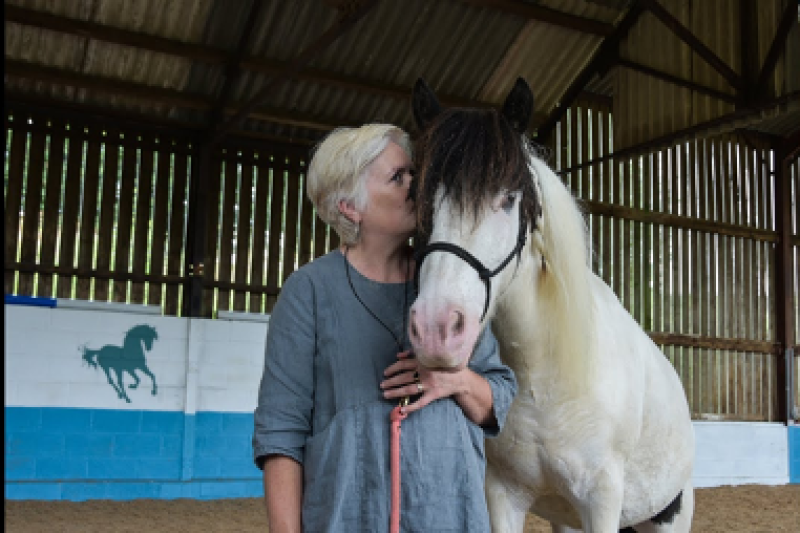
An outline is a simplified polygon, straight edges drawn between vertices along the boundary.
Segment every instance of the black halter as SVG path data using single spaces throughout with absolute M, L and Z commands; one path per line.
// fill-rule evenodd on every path
M 415 281 L 418 283 L 421 266 L 424 259 L 431 253 L 435 251 L 440 251 L 452 253 L 466 262 L 476 271 L 486 287 L 486 298 L 483 313 L 480 320 L 482 322 L 486 315 L 491 297 L 491 278 L 500 273 L 516 255 L 519 263 L 521 251 L 525 244 L 527 236 L 527 222 L 523 207 L 520 202 L 520 221 L 518 237 L 516 244 L 512 251 L 496 269 L 490 270 L 484 266 L 481 262 L 466 250 L 456 245 L 446 242 L 437 242 L 428 244 L 415 253 L 416 269 Z

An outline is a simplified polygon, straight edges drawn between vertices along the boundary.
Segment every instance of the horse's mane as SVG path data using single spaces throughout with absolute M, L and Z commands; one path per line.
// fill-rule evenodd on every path
M 533 231 L 532 246 L 540 252 L 545 262 L 545 268 L 539 285 L 540 297 L 546 300 L 546 311 L 536 320 L 541 320 L 541 326 L 547 328 L 551 343 L 552 363 L 557 367 L 559 382 L 572 391 L 585 391 L 590 385 L 594 369 L 592 365 L 593 327 L 593 301 L 591 296 L 588 234 L 584 216 L 573 196 L 547 164 L 529 150 L 530 165 L 542 197 L 542 225 Z
M 423 237 L 428 236 L 431 231 L 435 194 L 441 184 L 444 188 L 444 193 L 463 214 L 471 214 L 475 221 L 486 199 L 502 191 L 523 191 L 522 206 L 528 221 L 535 223 L 541 210 L 539 198 L 533 186 L 524 139 L 498 111 L 493 109 L 468 109 L 454 108 L 443 111 L 417 140 L 414 152 L 416 160 L 418 193 L 417 197 L 418 229 Z

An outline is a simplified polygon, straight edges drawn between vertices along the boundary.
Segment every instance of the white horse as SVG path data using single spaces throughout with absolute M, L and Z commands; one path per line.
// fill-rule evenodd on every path
M 590 270 L 585 219 L 572 195 L 524 139 L 534 99 L 526 82 L 519 80 L 501 110 L 441 109 L 435 96 L 420 79 L 414 89 L 413 112 L 422 132 L 415 156 L 418 162 L 417 203 L 422 234 L 429 244 L 418 253 L 419 295 L 411 310 L 410 335 L 417 358 L 423 366 L 457 368 L 466 364 L 478 337 L 491 317 L 502 360 L 514 370 L 520 387 L 500 436 L 487 440 L 486 494 L 494 533 L 522 531 L 528 510 L 549 521 L 554 532 L 578 530 L 595 533 L 627 532 L 689 532 L 694 504 L 692 483 L 694 432 L 683 387 L 672 365 L 620 303 L 608 286 Z

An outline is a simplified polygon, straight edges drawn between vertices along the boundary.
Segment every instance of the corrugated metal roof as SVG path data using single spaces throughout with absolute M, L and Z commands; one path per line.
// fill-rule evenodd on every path
M 554 111 L 569 86 L 595 55 L 605 36 L 528 18 L 490 2 L 409 0 L 402 2 L 384 0 L 378 2 L 358 23 L 310 61 L 305 75 L 279 82 L 241 128 L 269 137 L 313 141 L 331 127 L 374 121 L 393 122 L 413 131 L 408 95 L 415 80 L 423 76 L 445 102 L 479 102 L 487 106 L 500 104 L 518 76 L 525 78 L 535 91 L 535 126 Z M 251 11 L 255 0 L 236 2 L 220 0 L 78 0 L 66 3 L 43 0 L 9 0 L 6 4 L 42 13 L 199 46 L 196 55 L 210 54 L 213 58 L 186 57 L 85 36 L 6 20 L 6 92 L 13 97 L 33 96 L 76 104 L 87 104 L 159 118 L 170 118 L 207 126 L 211 110 L 228 82 L 224 56 L 234 54 L 245 27 L 254 16 L 253 31 L 244 53 L 246 60 L 277 65 L 292 60 L 335 24 L 340 15 L 323 0 L 264 1 L 255 16 Z M 602 78 L 595 78 L 586 89 L 613 98 L 617 147 L 628 145 L 730 113 L 733 105 L 623 68 L 615 68 Z M 650 13 L 645 13 L 621 45 L 621 56 L 723 92 L 735 93 L 724 80 Z M 740 59 L 738 1 L 720 0 L 688 3 L 676 0 L 660 0 L 661 4 L 738 73 Z M 538 0 L 520 4 L 612 26 L 625 15 L 629 0 Z M 788 0 L 766 0 L 758 3 L 757 60 L 763 63 Z M 232 85 L 225 104 L 230 112 L 245 104 L 269 82 L 273 75 L 245 68 Z M 770 80 L 778 96 L 797 89 L 799 77 L 789 58 L 800 57 L 796 27 L 787 50 Z M 784 134 L 797 130 L 790 120 L 773 117 L 763 127 L 771 133 Z M 106 91 L 98 87 L 106 79 L 124 84 Z M 19 73 L 33 66 L 46 67 L 57 71 Z

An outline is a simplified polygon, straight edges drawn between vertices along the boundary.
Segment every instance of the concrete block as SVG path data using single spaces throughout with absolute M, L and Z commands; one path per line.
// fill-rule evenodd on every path
M 161 447 L 161 437 L 153 434 L 133 433 L 122 433 L 114 435 L 114 456 L 124 458 L 139 458 L 143 460 L 146 458 L 157 457 L 160 455 Z
M 155 433 L 160 435 L 173 434 L 181 434 L 183 430 L 184 420 L 184 413 L 177 411 L 147 411 L 142 414 L 141 428 L 141 432 L 146 433 Z
M 110 433 L 102 434 L 78 433 L 80 434 L 69 434 L 65 436 L 65 454 L 67 458 L 79 457 L 94 458 L 111 458 L 114 454 L 114 444 L 116 436 Z
M 42 409 L 37 407 L 18 407 L 6 406 L 4 412 L 5 417 L 4 424 L 6 434 L 21 431 L 33 431 L 40 430 L 42 426 Z
M 92 432 L 136 433 L 141 430 L 142 411 L 123 411 L 115 409 L 113 410 L 98 410 L 92 411 Z
M 23 480 L 31 480 L 36 479 L 36 459 L 32 454 L 27 456 L 6 456 L 4 463 L 4 471 L 6 481 Z
M 107 483 L 87 482 L 75 482 L 73 483 L 64 483 L 61 491 L 62 493 L 61 499 L 68 501 L 72 501 L 76 502 L 101 499 L 107 499 L 106 493 Z
M 128 480 L 136 477 L 138 459 L 124 458 L 115 457 L 113 458 L 88 458 L 88 466 L 89 478 L 95 480 L 104 480 L 117 479 Z
M 125 483 L 105 483 L 105 499 L 124 501 L 138 499 L 153 499 L 159 497 L 161 490 L 158 483 L 146 482 L 142 483 L 130 482 Z
M 65 480 L 86 479 L 88 475 L 88 458 L 70 458 L 60 457 L 58 458 L 42 458 L 36 460 L 36 478 L 39 480 L 56 480 L 61 481 Z
M 50 408 L 42 410 L 42 430 L 49 432 L 74 433 L 88 432 L 91 427 L 91 421 L 92 413 L 89 409 Z
M 62 499 L 62 488 L 60 483 L 7 483 L 5 485 L 5 499 L 10 500 L 29 500 L 56 501 Z
M 137 461 L 136 477 L 140 479 L 148 479 L 159 480 L 172 479 L 176 480 L 180 479 L 180 474 L 181 466 L 180 461 L 170 458 L 144 458 Z

